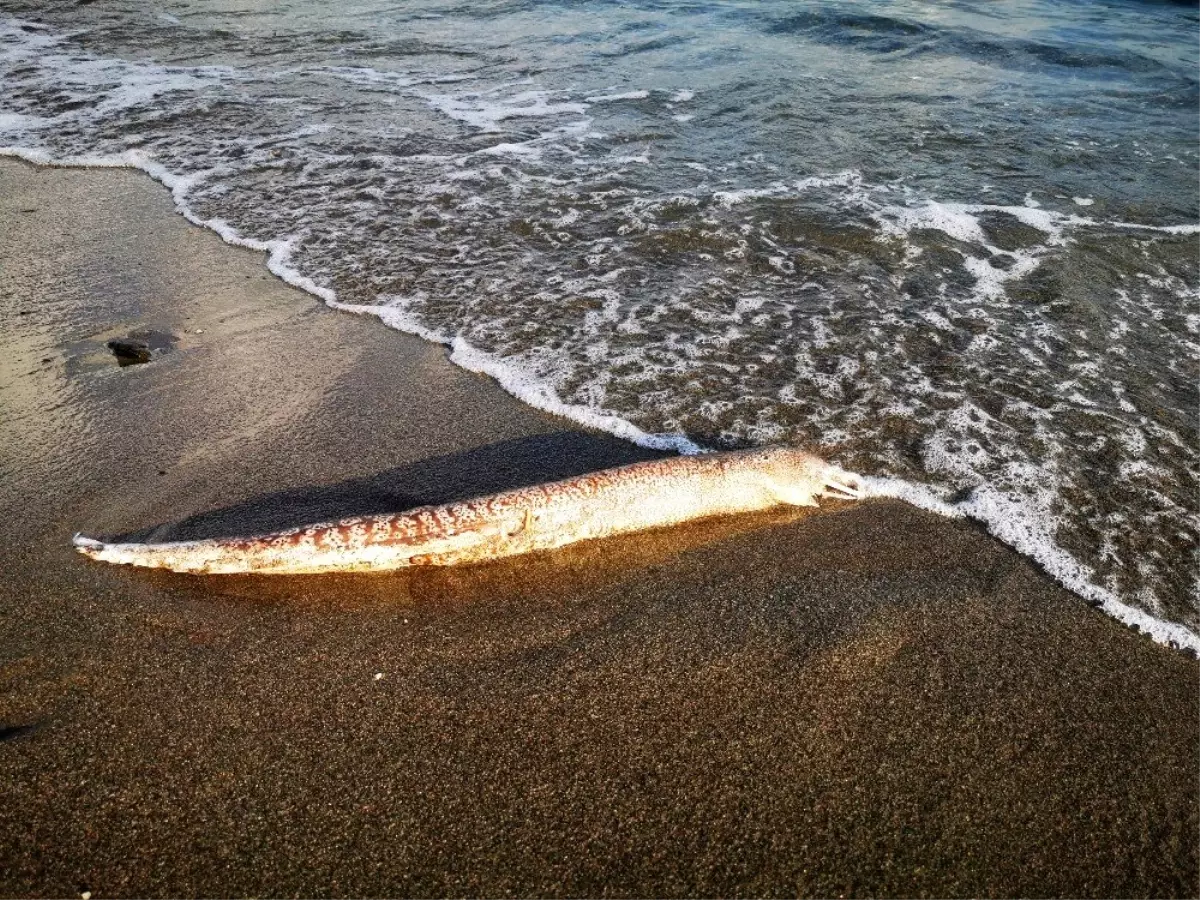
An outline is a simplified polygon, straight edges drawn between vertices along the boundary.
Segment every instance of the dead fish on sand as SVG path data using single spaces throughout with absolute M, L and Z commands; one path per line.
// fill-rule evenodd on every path
M 560 547 L 574 542 L 678 524 L 705 517 L 758 511 L 781 505 L 815 506 L 819 497 L 858 499 L 862 496 L 861 478 L 797 449 L 766 449 L 676 457 L 633 464 L 484 497 L 389 514 L 357 517 L 294 528 L 266 535 L 159 543 L 106 543 L 76 534 L 74 546 L 95 560 L 200 574 L 248 573 L 281 574 L 387 570 L 411 566 L 470 563 Z

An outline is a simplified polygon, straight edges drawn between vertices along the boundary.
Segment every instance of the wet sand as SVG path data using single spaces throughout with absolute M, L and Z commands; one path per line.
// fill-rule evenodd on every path
M 648 457 L 648 452 L 524 407 L 487 380 L 449 366 L 443 350 L 324 306 L 267 275 L 261 255 L 230 247 L 175 214 L 166 191 L 138 172 L 43 169 L 0 160 L 0 693 L 0 895 L 675 895 L 1196 896 L 1200 891 L 1200 664 L 1104 617 L 977 528 L 885 501 L 709 522 L 478 567 L 364 576 L 196 578 L 100 565 L 71 551 L 72 532 L 164 538 L 242 533 L 477 494 Z M 145 328 L 174 333 L 180 342 L 150 364 L 120 368 L 104 342 Z

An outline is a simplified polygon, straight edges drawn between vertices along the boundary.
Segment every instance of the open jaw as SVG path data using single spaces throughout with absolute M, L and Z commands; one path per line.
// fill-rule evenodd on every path
M 856 500 L 862 499 L 864 494 L 860 476 L 845 472 L 838 472 L 825 477 L 820 495 L 837 499 Z

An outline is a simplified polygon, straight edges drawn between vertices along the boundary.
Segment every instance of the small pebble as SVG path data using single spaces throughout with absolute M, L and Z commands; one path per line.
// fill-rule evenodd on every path
M 374 676 L 374 681 L 378 681 L 384 678 L 384 673 L 380 672 L 377 672 Z

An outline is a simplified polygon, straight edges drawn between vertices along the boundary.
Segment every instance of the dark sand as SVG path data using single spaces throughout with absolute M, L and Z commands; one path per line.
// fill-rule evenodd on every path
M 1199 664 L 1105 618 L 978 529 L 889 502 L 714 522 L 474 568 L 364 576 L 199 578 L 104 566 L 72 552 L 71 532 L 173 536 L 237 533 L 484 492 L 646 457 L 645 451 L 525 408 L 488 381 L 450 367 L 441 349 L 323 306 L 266 274 L 261 256 L 229 247 L 175 215 L 166 192 L 136 172 L 39 169 L 0 162 L 0 545 L 0 893 L 7 895 L 679 895 L 1198 895 L 1200 712 Z M 103 341 L 146 327 L 180 334 L 179 346 L 148 365 L 119 368 Z

